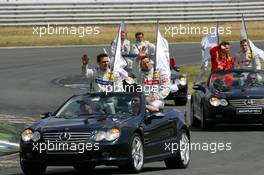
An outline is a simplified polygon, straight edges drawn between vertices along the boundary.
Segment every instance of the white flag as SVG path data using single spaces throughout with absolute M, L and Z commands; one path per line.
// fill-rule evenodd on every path
M 253 57 L 257 55 L 260 56 L 258 57 L 264 59 L 264 51 L 255 46 L 254 44 L 248 37 L 246 26 L 243 15 L 242 17 L 241 30 L 240 28 L 242 39 L 246 39 L 248 42 L 250 48 L 253 54 Z
M 170 62 L 169 51 L 169 47 L 168 42 L 161 34 L 159 28 L 159 24 L 157 24 L 157 30 L 156 53 L 156 69 L 160 69 L 161 67 L 165 72 L 166 70 L 166 74 L 170 77 L 171 72 L 170 71 L 170 65 L 169 60 Z
M 242 21 L 240 30 L 242 38 L 243 39 L 244 39 L 248 40 L 248 38 L 246 26 L 244 21 L 244 17 L 242 15 Z
M 249 39 L 249 43 L 253 53 L 253 57 L 254 55 L 258 55 L 258 57 L 262 59 L 263 62 L 264 60 L 264 51 L 255 46 L 253 42 L 250 40 Z
M 121 32 L 124 31 L 125 31 L 125 26 L 123 21 L 120 25 L 116 41 L 115 53 L 114 55 L 113 66 L 113 70 L 120 73 L 123 78 L 125 78 L 129 75 L 128 74 L 124 69 L 127 65 L 127 63 L 123 57 L 122 58 L 121 49 Z
M 218 24 L 215 28 L 215 31 L 207 34 L 207 35 L 203 37 L 201 42 L 202 52 L 201 51 L 202 55 L 202 62 L 206 62 L 207 61 L 211 58 L 210 53 L 210 49 L 218 44 Z
M 104 53 L 108 55 L 108 54 L 105 48 L 103 48 Z

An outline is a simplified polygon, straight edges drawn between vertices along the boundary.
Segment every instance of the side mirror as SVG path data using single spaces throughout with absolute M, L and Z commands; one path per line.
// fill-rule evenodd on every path
M 165 117 L 164 113 L 160 112 L 155 112 L 153 113 L 149 113 L 151 114 L 147 117 L 151 120 L 156 119 L 160 119 Z
M 191 87 L 195 90 L 199 90 L 203 92 L 204 94 L 206 92 L 206 88 L 205 90 L 204 86 L 200 85 L 193 85 L 193 87 Z
M 40 115 L 41 119 L 44 119 L 52 116 L 52 112 L 47 112 L 45 113 L 44 113 Z

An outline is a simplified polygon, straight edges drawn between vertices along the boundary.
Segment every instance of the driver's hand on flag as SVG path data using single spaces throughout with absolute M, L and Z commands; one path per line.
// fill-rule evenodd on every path
M 82 63 L 83 65 L 87 65 L 89 63 L 89 59 L 85 53 L 82 57 Z

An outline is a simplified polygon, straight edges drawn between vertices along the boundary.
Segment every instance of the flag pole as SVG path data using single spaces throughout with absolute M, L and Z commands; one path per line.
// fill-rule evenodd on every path
M 159 23 L 159 20 L 157 20 L 156 31 L 156 38 L 155 51 L 154 67 L 154 71 L 156 71 L 157 61 L 157 49 L 158 51 L 157 47 L 158 37 Z
M 251 46 L 249 41 L 248 36 L 246 25 L 244 20 L 244 16 L 242 12 L 242 19 L 243 25 L 245 30 L 246 38 L 250 51 L 251 55 L 252 55 L 252 60 L 253 58 L 253 54 Z
M 120 29 L 121 31 L 121 25 L 120 23 L 118 33 L 115 45 L 115 52 L 111 67 L 111 73 L 112 73 L 114 68 L 115 58 L 117 53 L 117 49 L 121 49 L 119 48 L 117 48 L 117 46 L 120 38 L 119 34 L 120 36 L 121 32 Z
M 216 29 L 217 41 L 217 45 L 221 44 L 220 43 L 218 30 L 219 26 L 219 22 L 217 20 Z

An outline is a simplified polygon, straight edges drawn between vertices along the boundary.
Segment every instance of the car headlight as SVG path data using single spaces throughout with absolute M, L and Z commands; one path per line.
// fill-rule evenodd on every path
M 179 84 L 183 86 L 185 86 L 187 83 L 187 78 L 185 77 L 180 77 L 179 80 Z
M 220 102 L 218 98 L 216 97 L 211 97 L 209 101 L 211 105 L 216 107 L 220 105 Z
M 106 131 L 107 132 L 103 131 L 99 131 L 95 133 L 94 138 L 95 141 L 101 141 L 103 140 L 112 141 L 118 138 L 119 138 L 120 134 L 120 129 L 116 128 L 113 128 Z
M 120 130 L 117 128 L 111 128 L 113 129 L 109 129 L 106 133 L 106 137 L 104 138 L 108 141 L 112 141 L 118 138 L 119 138 L 120 134 Z
M 29 129 L 25 130 L 22 134 L 21 137 L 24 142 L 27 142 L 31 140 L 33 135 L 33 131 Z
M 35 142 L 39 141 L 41 137 L 41 134 L 37 131 L 34 132 L 30 129 L 26 129 L 21 135 L 22 141 L 27 142 L 31 141 L 31 140 Z
M 105 139 L 106 135 L 105 131 L 100 131 L 96 133 L 95 132 L 94 139 L 96 141 L 103 141 L 101 140 Z
M 220 105 L 223 106 L 227 106 L 228 104 L 227 100 L 225 99 L 219 99 L 216 97 L 212 96 L 209 101 L 211 105 L 216 107 Z

